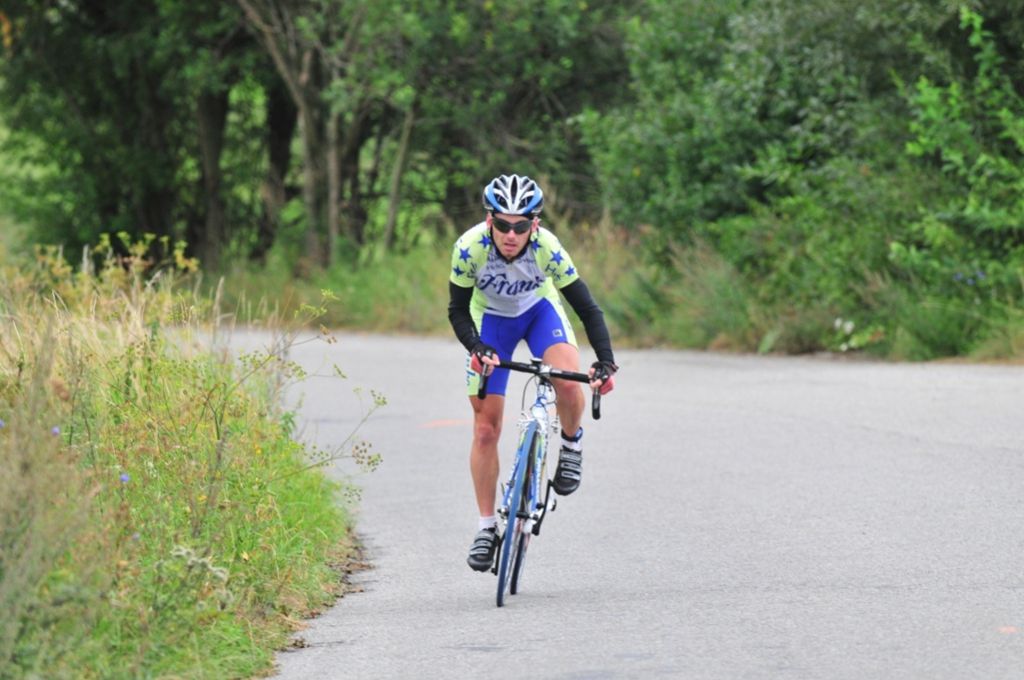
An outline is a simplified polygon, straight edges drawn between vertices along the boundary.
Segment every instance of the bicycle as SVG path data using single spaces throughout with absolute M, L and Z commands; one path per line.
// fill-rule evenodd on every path
M 535 358 L 529 363 L 501 360 L 499 367 L 533 375 L 524 388 L 522 403 L 522 414 L 519 424 L 520 435 L 514 463 L 502 493 L 502 500 L 496 514 L 506 523 L 491 572 L 498 576 L 497 593 L 497 607 L 503 606 L 506 594 L 514 595 L 519 592 L 528 547 L 532 536 L 538 536 L 547 511 L 554 511 L 557 506 L 557 499 L 551 497 L 552 481 L 548 479 L 546 467 L 548 437 L 558 435 L 560 424 L 557 414 L 552 417 L 552 408 L 555 403 L 555 392 L 551 380 L 560 379 L 590 384 L 590 377 L 586 374 L 556 369 Z M 594 390 L 592 400 L 592 415 L 595 420 L 600 419 L 600 393 Z M 526 392 L 531 382 L 536 382 L 536 395 L 532 406 L 526 409 Z M 478 394 L 481 399 L 485 398 L 487 378 L 482 377 Z M 542 500 L 541 486 L 546 481 Z

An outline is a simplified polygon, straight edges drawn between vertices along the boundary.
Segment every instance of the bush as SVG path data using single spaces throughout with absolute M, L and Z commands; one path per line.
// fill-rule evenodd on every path
M 961 11 L 961 26 L 974 53 L 974 70 L 942 86 L 922 76 L 911 98 L 915 118 L 910 127 L 914 135 L 907 148 L 911 154 L 937 164 L 949 181 L 950 191 L 922 211 L 906 238 L 892 244 L 891 259 L 907 277 L 933 294 L 956 299 L 959 306 L 975 306 L 984 314 L 994 307 L 1019 304 L 1024 297 L 1024 203 L 1020 199 L 1024 186 L 1024 98 L 1018 92 L 990 32 L 984 28 L 982 17 L 965 6 Z M 976 323 L 968 330 L 976 334 L 985 326 Z

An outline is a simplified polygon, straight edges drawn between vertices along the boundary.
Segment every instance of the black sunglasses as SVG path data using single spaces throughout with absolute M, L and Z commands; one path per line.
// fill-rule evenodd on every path
M 519 236 L 528 232 L 532 226 L 534 220 L 530 219 L 516 222 L 508 222 L 496 216 L 492 216 L 492 224 L 499 232 L 504 234 L 513 231 Z

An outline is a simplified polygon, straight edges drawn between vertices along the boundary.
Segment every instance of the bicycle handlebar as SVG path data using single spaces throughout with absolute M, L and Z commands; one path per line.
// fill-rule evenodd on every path
M 591 380 L 589 374 L 570 371 L 566 371 L 548 366 L 538 360 L 529 363 L 506 360 L 500 360 L 499 367 L 540 377 L 548 380 L 552 378 L 589 384 Z M 592 416 L 595 421 L 600 419 L 600 406 L 601 394 L 596 388 L 592 394 Z M 480 375 L 480 385 L 477 396 L 481 399 L 485 399 L 488 376 Z

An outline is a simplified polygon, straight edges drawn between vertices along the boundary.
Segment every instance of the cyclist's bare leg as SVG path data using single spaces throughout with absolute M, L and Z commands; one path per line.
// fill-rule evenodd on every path
M 503 418 L 504 396 L 490 394 L 484 401 L 475 396 L 469 397 L 474 413 L 474 433 L 470 461 L 470 465 L 480 517 L 489 517 L 495 515 L 495 494 L 499 472 L 498 443 Z
M 552 383 L 556 391 L 557 397 L 556 407 L 563 431 L 569 435 L 575 434 L 581 425 L 583 412 L 585 407 L 585 397 L 582 387 L 579 383 L 553 379 Z M 579 350 L 574 346 L 566 342 L 562 342 L 550 346 L 544 351 L 543 362 L 561 370 L 579 372 Z

